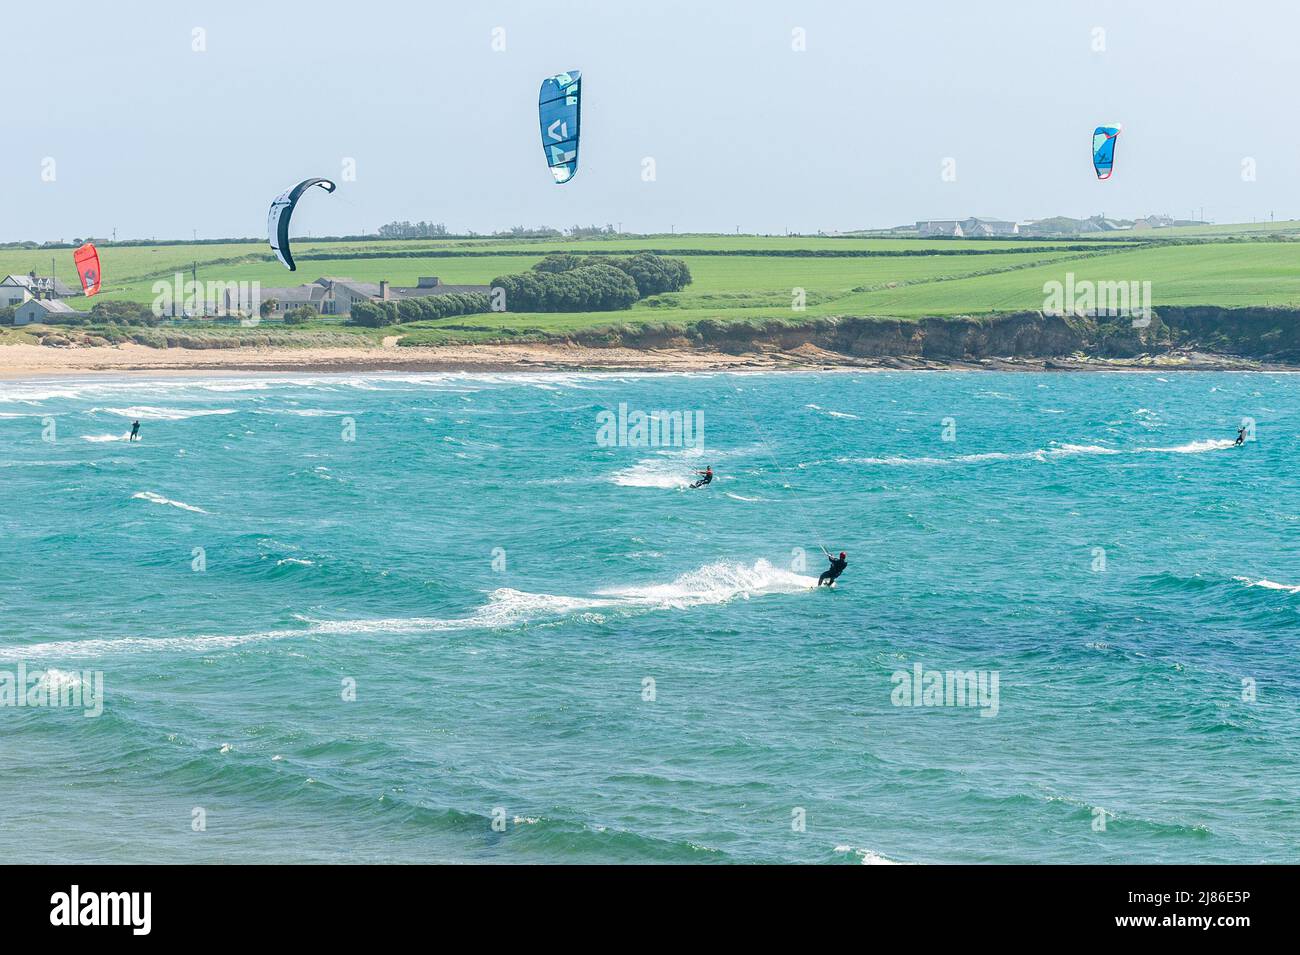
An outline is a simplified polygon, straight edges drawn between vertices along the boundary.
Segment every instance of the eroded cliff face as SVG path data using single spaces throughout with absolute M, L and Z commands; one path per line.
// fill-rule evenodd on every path
M 1170 330 L 1172 342 L 1175 346 L 1281 363 L 1300 364 L 1300 309 L 1267 307 L 1221 308 L 1209 306 L 1168 306 L 1156 310 Z
M 750 351 L 791 350 L 807 345 L 856 359 L 911 358 L 944 361 L 974 361 L 999 358 L 1046 359 L 1085 355 L 1098 358 L 1121 359 L 1186 350 L 1283 363 L 1300 363 L 1300 309 L 1267 308 L 1169 307 L 1157 309 L 1147 325 L 1136 328 L 1128 318 L 1057 316 L 1025 311 L 985 317 L 936 317 L 913 320 L 850 317 L 812 320 L 801 324 L 771 322 L 758 326 L 741 323 L 703 322 L 682 332 L 666 331 L 663 327 L 576 336 L 586 345 L 614 344 L 645 348 L 697 346 L 734 354 Z

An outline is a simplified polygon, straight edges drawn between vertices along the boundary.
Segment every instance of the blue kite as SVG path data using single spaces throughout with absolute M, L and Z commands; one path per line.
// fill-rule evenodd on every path
M 575 70 L 550 77 L 542 82 L 539 95 L 539 115 L 541 136 L 546 159 L 557 184 L 562 184 L 571 180 L 577 172 L 580 122 L 580 72 Z
M 1115 147 L 1117 138 L 1122 128 L 1120 124 L 1099 126 L 1094 130 L 1092 145 L 1093 163 L 1098 179 L 1103 180 L 1110 178 L 1113 168 Z

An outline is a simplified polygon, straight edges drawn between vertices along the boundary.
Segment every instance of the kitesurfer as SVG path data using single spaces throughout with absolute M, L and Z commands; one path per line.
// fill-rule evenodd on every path
M 1234 444 L 1234 446 L 1239 446 L 1243 445 L 1246 439 L 1246 427 L 1244 426 L 1238 428 L 1238 434 Z
M 694 472 L 703 476 L 700 479 L 690 485 L 691 488 L 699 488 L 712 482 L 714 476 L 710 465 L 703 471 Z
M 129 438 L 130 441 L 134 441 L 139 439 L 140 421 L 134 420 Z
M 830 567 L 819 576 L 817 587 L 824 585 L 830 586 L 843 572 L 847 565 L 847 557 L 845 552 L 840 552 L 839 558 L 831 557 L 827 552 L 827 556 L 830 562 Z

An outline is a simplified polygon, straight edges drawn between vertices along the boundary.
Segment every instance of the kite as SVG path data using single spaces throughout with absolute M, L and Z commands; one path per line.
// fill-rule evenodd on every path
M 87 297 L 93 296 L 101 290 L 101 283 L 102 275 L 99 258 L 96 247 L 88 242 L 76 250 L 74 254 L 74 261 L 84 292 Z
M 295 271 L 296 267 L 291 253 L 288 233 L 291 217 L 301 195 L 311 186 L 318 186 L 331 194 L 336 188 L 335 182 L 322 178 L 311 178 L 301 182 L 278 196 L 271 205 L 268 220 L 268 236 L 271 247 L 279 260 L 291 271 Z
M 1096 127 L 1093 135 L 1092 146 L 1093 165 L 1099 180 L 1111 178 L 1116 141 L 1123 126 L 1117 124 Z
M 539 115 L 541 136 L 546 159 L 557 184 L 567 183 L 577 172 L 580 116 L 580 71 L 572 71 L 551 76 L 542 82 L 539 95 Z

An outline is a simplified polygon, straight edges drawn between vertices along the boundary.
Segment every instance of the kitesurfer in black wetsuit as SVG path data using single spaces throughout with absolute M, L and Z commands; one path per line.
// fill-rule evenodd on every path
M 139 436 L 140 422 L 137 420 L 133 422 L 131 433 L 129 437 L 130 441 L 138 440 Z
M 710 465 L 703 471 L 696 471 L 697 474 L 703 475 L 700 479 L 690 485 L 691 488 L 699 488 L 710 483 L 713 479 L 713 473 Z
M 1235 442 L 1235 446 L 1239 446 L 1243 445 L 1246 439 L 1246 427 L 1243 426 L 1238 429 L 1238 434 Z
M 817 586 L 825 585 L 830 586 L 844 571 L 847 565 L 847 559 L 845 551 L 840 553 L 838 558 L 831 557 L 827 554 L 831 567 L 819 576 Z

